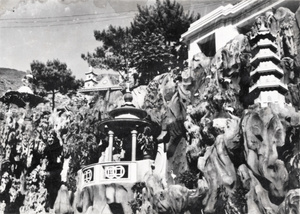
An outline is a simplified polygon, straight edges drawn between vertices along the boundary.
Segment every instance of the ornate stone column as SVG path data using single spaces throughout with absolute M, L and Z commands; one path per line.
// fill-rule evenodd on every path
M 108 162 L 112 161 L 112 154 L 113 144 L 114 132 L 112 131 L 108 131 L 109 139 L 109 143 L 107 148 L 105 152 L 105 159 L 106 161 L 104 162 Z
M 131 157 L 132 155 L 131 159 L 132 161 L 136 161 L 136 150 L 137 136 L 137 132 L 138 131 L 134 130 L 132 132 L 131 130 L 132 138 L 132 151 L 131 155 L 132 153 Z

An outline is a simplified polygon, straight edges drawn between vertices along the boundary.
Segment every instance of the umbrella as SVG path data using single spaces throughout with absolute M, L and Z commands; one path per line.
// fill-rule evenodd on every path
M 26 104 L 23 100 L 16 96 L 12 94 L 11 93 L 10 95 L 8 91 L 5 95 L 0 98 L 0 101 L 6 104 L 14 104 L 18 106 L 19 107 L 23 108 L 27 105 Z
M 6 92 L 4 96 L 11 96 L 16 98 L 14 99 L 18 99 L 21 100 L 25 103 L 29 103 L 30 108 L 35 107 L 39 104 L 42 103 L 50 102 L 48 100 L 42 97 L 41 96 L 26 92 L 12 91 L 8 91 L 10 92 Z

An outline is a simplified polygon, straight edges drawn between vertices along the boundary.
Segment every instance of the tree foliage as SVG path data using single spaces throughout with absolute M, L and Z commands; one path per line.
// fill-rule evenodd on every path
M 82 54 L 82 58 L 88 61 L 88 64 L 94 67 L 103 68 L 107 69 L 110 68 L 117 71 L 125 71 L 127 67 L 128 53 L 128 46 L 127 48 L 128 43 L 129 29 L 125 28 L 109 26 L 108 30 L 98 31 L 94 31 L 94 35 L 97 41 L 101 41 L 102 45 L 96 48 L 95 52 L 91 54 L 89 53 L 86 55 Z
M 48 92 L 52 93 L 52 108 L 55 109 L 55 93 L 59 92 L 66 95 L 70 91 L 76 91 L 79 87 L 83 86 L 83 80 L 76 80 L 74 75 L 73 77 L 72 72 L 69 68 L 68 70 L 66 63 L 63 63 L 56 59 L 52 61 L 47 61 L 47 64 L 34 60 L 31 64 L 31 69 L 33 76 L 33 86 L 38 90 L 44 92 Z
M 149 32 L 142 32 L 141 34 L 136 36 L 132 41 L 132 46 L 131 65 L 137 69 L 141 75 L 139 80 L 141 84 L 148 84 L 149 80 L 150 80 L 161 72 L 162 73 L 168 71 L 168 67 L 170 63 L 171 57 L 172 59 L 171 47 L 164 43 L 164 38 L 161 34 L 157 34 Z
M 197 187 L 198 177 L 196 173 L 197 172 L 190 171 L 186 171 L 184 172 L 179 174 L 178 179 L 179 183 L 184 184 L 187 188 L 192 189 Z
M 156 74 L 168 72 L 170 68 L 179 67 L 183 68 L 183 61 L 187 59 L 187 46 L 180 42 L 180 35 L 187 31 L 190 24 L 201 17 L 192 13 L 187 13 L 183 10 L 183 6 L 175 1 L 167 0 L 162 1 L 158 0 L 154 5 L 142 7 L 138 5 L 138 12 L 131 23 L 131 26 L 124 28 L 111 26 L 107 29 L 102 31 L 94 31 L 94 35 L 97 41 L 101 41 L 101 45 L 97 47 L 94 53 L 82 54 L 82 58 L 94 67 L 105 68 L 110 68 L 119 71 L 126 71 L 130 68 L 135 68 L 139 74 L 139 79 L 141 84 L 147 84 Z
M 167 0 L 162 1 L 157 0 L 155 5 L 151 6 L 142 7 L 138 5 L 138 13 L 135 17 L 133 22 L 131 23 L 132 33 L 133 36 L 140 34 L 140 32 L 156 32 L 162 34 L 165 39 L 165 42 L 169 43 L 172 42 L 179 42 L 181 35 L 187 30 L 191 23 L 195 21 L 200 18 L 200 15 L 196 15 L 195 17 L 193 13 L 186 13 L 183 8 L 183 6 L 175 1 Z

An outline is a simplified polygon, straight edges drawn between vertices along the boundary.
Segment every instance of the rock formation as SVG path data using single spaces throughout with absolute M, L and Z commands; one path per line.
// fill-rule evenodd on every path
M 299 48 L 299 27 L 296 21 L 299 10 L 294 15 L 289 9 L 280 7 L 276 10 L 267 12 L 257 18 L 249 33 L 245 35 L 239 35 L 229 42 L 212 57 L 207 57 L 202 53 L 198 53 L 193 57 L 190 70 L 181 72 L 182 81 L 176 82 L 171 73 L 162 75 L 149 85 L 156 84 L 154 88 L 149 87 L 145 102 L 152 93 L 161 102 L 153 102 L 152 108 L 149 112 L 159 111 L 160 124 L 164 124 L 168 127 L 177 119 L 176 132 L 170 129 L 166 129 L 170 137 L 167 142 L 167 148 L 172 148 L 172 154 L 176 154 L 174 150 L 178 144 L 175 139 L 184 139 L 186 143 L 186 157 L 176 156 L 177 161 L 186 159 L 190 170 L 198 169 L 198 179 L 207 181 L 208 187 L 201 200 L 202 209 L 206 213 L 218 213 L 221 202 L 225 213 L 276 213 L 291 212 L 296 209 L 299 196 L 299 184 L 295 176 L 299 175 L 299 163 L 299 134 L 298 130 L 299 118 L 298 68 Z M 250 102 L 247 93 L 251 84 L 250 73 L 253 69 L 250 63 L 253 51 L 254 39 L 264 28 L 276 38 L 277 54 L 281 57 L 279 66 L 284 72 L 284 83 L 288 85 L 288 93 L 286 94 L 285 107 L 281 107 L 276 104 L 270 104 L 265 108 Z M 160 190 L 161 198 L 175 198 L 178 196 L 172 196 L 172 187 Z M 162 204 L 159 212 L 163 213 L 167 212 L 166 207 L 170 207 L 171 202 Z M 169 156 L 169 169 L 174 169 L 172 158 Z M 174 208 L 171 213 L 181 213 L 185 208 L 179 209 Z M 190 92 L 180 94 L 181 90 Z M 155 104 L 159 103 L 160 107 L 156 108 Z M 177 169 L 176 174 L 183 172 Z M 241 197 L 236 197 L 243 192 Z M 177 124 L 183 123 L 183 127 Z M 176 100 L 175 104 L 169 105 Z M 170 118 L 169 112 L 173 113 Z M 185 135 L 180 133 L 186 131 Z M 184 116 L 183 121 L 179 120 Z

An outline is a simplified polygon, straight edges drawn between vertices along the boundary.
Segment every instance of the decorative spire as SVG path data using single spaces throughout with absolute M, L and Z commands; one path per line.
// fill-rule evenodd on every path
M 128 82 L 126 82 L 126 91 L 123 97 L 123 98 L 125 102 L 125 104 L 121 106 L 123 107 L 128 106 L 135 107 L 132 102 L 133 98 L 133 97 L 130 90 L 130 83 Z
M 126 93 L 130 93 L 130 83 L 128 82 L 126 82 Z
M 127 92 L 124 94 L 124 98 L 125 104 L 131 104 L 132 105 L 133 96 L 132 96 L 131 92 Z
M 89 66 L 89 72 L 93 72 L 93 67 L 91 66 Z
M 123 99 L 124 99 L 125 102 L 123 106 L 122 104 L 122 107 L 126 107 L 130 106 L 131 107 L 135 107 L 132 102 L 133 98 L 133 97 L 130 91 L 127 91 L 124 95 Z

